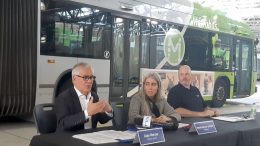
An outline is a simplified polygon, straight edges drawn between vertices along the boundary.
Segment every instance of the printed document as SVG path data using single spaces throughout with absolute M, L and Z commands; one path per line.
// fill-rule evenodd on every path
M 90 133 L 80 134 L 72 136 L 74 138 L 80 139 L 84 141 L 86 141 L 93 144 L 99 144 L 110 143 L 119 142 L 119 140 L 125 140 L 134 139 L 136 132 L 130 131 L 123 131 L 107 130 L 103 130 L 105 131 L 94 132 Z
M 178 128 L 182 128 L 190 125 L 186 123 L 179 123 L 179 124 Z
M 236 116 L 218 116 L 216 117 L 212 117 L 213 119 L 226 121 L 231 122 L 235 122 L 246 121 L 253 120 L 253 118 L 247 118 Z

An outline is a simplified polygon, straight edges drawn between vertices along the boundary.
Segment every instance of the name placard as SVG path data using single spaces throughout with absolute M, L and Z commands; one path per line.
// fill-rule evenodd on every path
M 196 122 L 193 124 L 198 134 L 199 135 L 211 133 L 213 133 L 217 132 L 217 130 L 214 124 L 213 120 L 210 121 Z
M 157 143 L 165 142 L 165 138 L 164 135 L 163 130 L 160 126 L 160 128 L 155 128 L 151 129 L 141 130 L 137 131 L 136 138 L 134 139 L 138 138 L 138 140 L 141 146 L 148 145 L 152 144 Z M 134 140 L 134 143 L 136 143 L 136 140 Z

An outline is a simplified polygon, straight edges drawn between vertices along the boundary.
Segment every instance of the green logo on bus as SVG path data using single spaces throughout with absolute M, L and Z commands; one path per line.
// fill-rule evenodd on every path
M 184 56 L 185 50 L 185 46 L 184 39 L 179 30 L 175 29 L 170 29 L 166 34 L 164 42 L 164 54 L 170 64 L 174 66 L 179 65 L 182 60 Z

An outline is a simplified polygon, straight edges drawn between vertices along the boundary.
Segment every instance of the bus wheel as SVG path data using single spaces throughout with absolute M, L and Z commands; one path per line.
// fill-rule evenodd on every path
M 214 88 L 213 97 L 212 106 L 215 107 L 219 107 L 223 106 L 226 101 L 228 94 L 229 94 L 227 84 L 225 80 L 221 79 L 219 79 L 215 84 Z

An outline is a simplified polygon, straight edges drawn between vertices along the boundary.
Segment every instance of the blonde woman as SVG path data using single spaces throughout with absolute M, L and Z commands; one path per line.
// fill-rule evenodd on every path
M 180 121 L 181 120 L 181 116 L 169 105 L 165 98 L 161 96 L 161 80 L 158 74 L 156 73 L 148 73 L 144 78 L 142 87 L 138 95 L 133 97 L 131 100 L 129 110 L 129 119 L 128 124 L 135 124 L 135 119 L 139 118 L 139 119 L 144 117 L 142 116 L 152 116 L 152 122 L 155 123 L 160 123 L 162 124 L 170 122 L 174 120 Z

